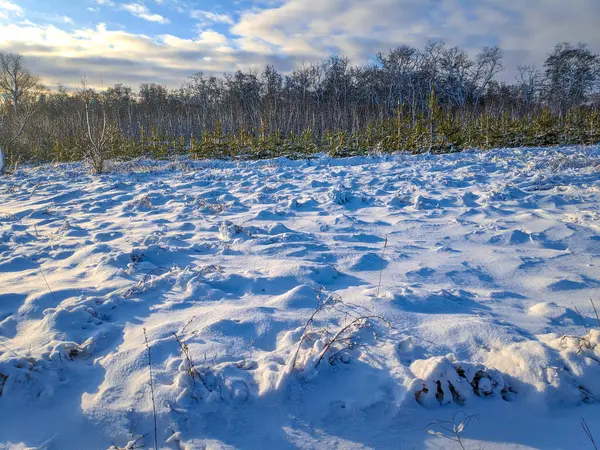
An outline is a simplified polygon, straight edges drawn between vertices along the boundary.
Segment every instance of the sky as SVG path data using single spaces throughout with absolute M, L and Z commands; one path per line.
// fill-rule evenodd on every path
M 443 40 L 451 46 L 458 45 L 474 55 L 484 46 L 498 44 L 503 48 L 505 70 L 500 79 L 513 81 L 518 65 L 534 63 L 541 70 L 546 56 L 559 41 L 586 42 L 595 52 L 600 52 L 600 0 L 265 0 L 259 1 L 229 0 L 0 0 L 0 50 L 23 54 L 30 70 L 41 76 L 48 88 L 63 85 L 69 88 L 77 87 L 84 76 L 90 86 L 99 87 L 122 83 L 135 87 L 144 82 L 155 82 L 176 88 L 193 73 L 220 74 L 241 69 L 260 68 L 269 63 L 286 73 L 303 64 L 325 59 L 332 54 L 346 55 L 355 63 L 363 64 L 373 60 L 375 53 L 404 44 L 421 47 L 429 40 Z

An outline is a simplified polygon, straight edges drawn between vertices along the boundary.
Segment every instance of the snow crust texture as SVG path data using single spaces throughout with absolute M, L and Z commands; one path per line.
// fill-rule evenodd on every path
M 90 176 L 81 165 L 27 167 L 0 179 L 0 448 L 71 449 L 152 448 L 154 444 L 153 405 L 156 410 L 156 437 L 159 448 L 450 448 L 454 443 L 429 430 L 434 420 L 450 420 L 457 411 L 477 415 L 461 438 L 471 448 L 581 448 L 590 444 L 580 425 L 582 415 L 600 440 L 600 325 L 591 301 L 600 309 L 600 147 L 555 149 L 510 149 L 443 155 L 403 155 L 297 161 L 281 159 L 255 162 L 192 161 L 160 162 L 143 160 L 113 165 L 110 175 Z M 152 387 L 147 341 L 152 361 Z

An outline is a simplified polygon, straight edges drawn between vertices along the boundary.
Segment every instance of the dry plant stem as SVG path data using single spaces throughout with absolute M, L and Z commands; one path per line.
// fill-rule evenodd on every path
M 594 438 L 588 425 L 584 418 L 582 418 L 581 424 L 584 431 L 588 437 L 594 449 L 594 450 L 598 450 L 598 448 L 595 442 Z
M 129 288 L 122 294 L 126 297 L 144 292 L 146 288 L 146 284 L 151 277 L 155 275 L 162 275 L 166 273 L 170 272 L 171 269 L 164 267 L 158 267 L 151 270 L 146 273 L 145 274 L 142 280 L 141 280 L 134 286 Z
M 143 443 L 139 442 L 141 441 L 146 437 L 143 435 L 141 436 L 140 436 L 133 441 L 133 445 L 132 448 L 135 449 L 139 449 L 143 448 Z M 133 436 L 132 437 L 133 439 Z
M 452 422 L 447 421 L 436 420 L 428 426 L 434 425 L 438 426 L 455 437 L 446 436 L 442 433 L 433 433 L 430 429 L 430 433 L 457 443 L 461 448 L 462 450 L 466 450 L 462 441 L 462 435 L 473 419 L 479 419 L 478 414 L 468 415 L 461 411 L 458 411 L 453 414 Z M 464 419 L 457 424 L 457 418 L 459 414 L 464 415 Z M 447 425 L 453 427 L 448 429 Z
M 2 347 L 4 348 L 11 353 L 17 357 L 20 358 L 26 359 L 26 358 L 20 355 L 15 351 L 6 345 L 0 342 L 0 347 Z
M 587 335 L 588 333 L 589 335 L 589 329 L 586 327 L 585 322 L 581 313 L 577 307 L 574 307 L 574 308 L 580 319 L 583 327 Z
M 186 343 L 174 332 L 173 334 L 188 365 L 193 384 L 195 385 L 195 378 L 197 377 L 208 391 L 212 393 L 212 390 L 207 384 L 204 378 L 197 369 L 190 354 L 189 349 Z
M 138 287 L 145 287 L 146 283 L 150 277 L 159 274 L 161 275 L 169 272 L 171 269 L 164 267 L 158 267 L 146 273 L 141 281 L 138 285 Z
M 148 356 L 149 376 L 149 383 L 151 391 L 151 397 L 153 410 L 154 432 L 154 449 L 156 450 L 158 449 L 157 438 L 157 419 L 155 402 L 154 387 L 152 369 L 152 365 L 151 348 L 149 344 L 145 327 L 143 331 Z
M 40 265 L 40 273 L 42 276 L 47 287 L 53 298 L 57 305 L 59 303 L 54 293 L 50 287 L 49 285 L 42 269 Z
M 384 267 L 384 261 L 385 253 L 387 246 L 388 242 L 388 238 L 386 236 L 384 246 L 381 257 L 381 265 L 380 269 L 378 286 L 376 296 L 376 301 L 379 297 L 380 289 L 382 281 L 382 275 Z
M 595 313 L 597 320 L 599 328 L 600 328 L 600 317 L 598 312 L 592 299 L 590 297 L 590 303 L 591 303 Z
M 347 350 L 351 348 L 351 344 L 348 344 L 332 355 L 329 359 L 330 364 L 334 364 L 333 363 L 337 357 Z
M 147 436 L 143 435 L 142 435 L 136 438 L 132 434 L 131 438 L 133 441 L 130 446 L 128 443 L 125 447 L 120 447 L 113 443 L 113 447 L 110 447 L 118 450 L 133 450 L 145 448 L 143 442 L 140 442 Z
M 180 333 L 182 335 L 184 335 L 185 331 L 191 323 L 195 320 L 196 316 L 193 316 L 186 324 L 182 329 Z
M 292 361 L 292 370 L 295 368 L 297 360 L 298 355 L 301 347 L 303 343 L 306 338 L 306 333 L 308 329 L 314 320 L 317 314 L 323 310 L 328 306 L 335 304 L 337 300 L 336 297 L 330 296 L 327 300 L 319 305 L 310 317 L 306 323 L 303 329 L 302 335 L 295 352 Z M 319 293 L 319 300 L 320 298 L 320 291 Z
M 582 394 L 591 399 L 595 402 L 600 402 L 600 399 L 599 399 L 593 395 L 587 390 L 581 386 L 577 386 L 577 388 Z
M 30 194 L 29 198 L 31 199 L 33 195 L 34 195 L 41 183 L 37 183 L 33 188 Z
M 381 316 L 375 315 L 371 315 L 365 316 L 358 317 L 342 328 L 341 328 L 320 353 L 314 368 L 317 368 L 321 361 L 332 346 L 334 344 L 339 341 L 341 336 L 348 330 L 355 325 L 363 321 L 367 321 L 371 319 L 378 319 L 384 321 L 389 327 L 389 322 Z

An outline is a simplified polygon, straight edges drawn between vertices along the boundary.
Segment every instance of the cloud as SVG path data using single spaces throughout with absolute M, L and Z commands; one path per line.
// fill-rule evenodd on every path
M 404 44 L 421 47 L 429 40 L 445 40 L 448 44 L 461 46 L 473 55 L 485 45 L 499 44 L 505 50 L 507 67 L 514 68 L 519 64 L 530 63 L 542 65 L 546 55 L 556 43 L 566 40 L 587 42 L 594 51 L 600 51 L 600 33 L 593 31 L 600 22 L 600 2 L 596 0 L 530 0 L 526 2 L 519 0 L 287 0 L 274 6 L 242 12 L 240 19 L 231 29 L 239 46 L 250 51 L 286 54 L 300 60 L 319 60 L 333 53 L 348 55 L 354 62 L 363 63 L 370 60 L 375 52 Z M 514 75 L 509 69 L 503 76 L 511 80 Z
M 126 11 L 137 17 L 147 21 L 159 23 L 164 24 L 170 23 L 169 19 L 166 18 L 159 14 L 151 13 L 149 9 L 144 4 L 140 3 L 129 3 L 121 6 L 121 10 L 122 9 Z
M 74 25 L 74 21 L 71 17 L 64 15 L 55 14 L 53 15 L 46 15 L 45 18 L 48 22 L 57 23 L 61 23 L 65 24 Z
M 205 30 L 191 40 L 168 34 L 153 36 L 131 33 L 121 30 L 112 30 L 101 24 L 93 28 L 62 29 L 59 25 L 40 25 L 29 22 L 0 24 L 0 51 L 13 51 L 25 55 L 27 65 L 33 72 L 42 76 L 44 83 L 51 88 L 61 84 L 76 88 L 80 79 L 85 76 L 90 86 L 97 87 L 115 84 L 120 82 L 135 85 L 144 82 L 156 82 L 177 88 L 187 77 L 200 70 L 210 74 L 220 74 L 238 69 L 258 68 L 267 64 L 273 64 L 288 70 L 292 69 L 290 62 L 274 56 L 259 56 L 234 47 L 226 36 L 213 30 Z
M 15 3 L 8 0 L 0 0 L 0 15 L 7 17 L 12 14 L 12 15 L 21 16 L 23 15 L 23 11 L 21 7 Z
M 217 23 L 233 25 L 234 23 L 233 19 L 229 15 L 225 14 L 220 14 L 202 10 L 193 10 L 190 15 L 193 18 L 198 20 L 202 24 L 213 24 Z
M 430 39 L 443 39 L 450 45 L 459 45 L 474 55 L 484 46 L 497 43 L 504 49 L 506 70 L 500 78 L 513 82 L 517 65 L 534 63 L 541 69 L 548 52 L 560 41 L 587 42 L 593 51 L 600 52 L 600 33 L 594 32 L 600 20 L 600 0 L 530 0 L 526 3 L 519 0 L 274 0 L 232 16 L 196 9 L 192 16 L 202 24 L 202 30 L 193 38 L 184 38 L 179 33 L 151 35 L 137 34 L 122 29 L 112 30 L 103 25 L 90 28 L 47 23 L 42 25 L 24 21 L 0 22 L 0 51 L 8 49 L 24 54 L 33 71 L 42 75 L 48 85 L 76 82 L 85 74 L 91 83 L 103 79 L 105 84 L 120 82 L 134 84 L 153 81 L 176 87 L 188 76 L 199 70 L 216 74 L 272 64 L 282 71 L 290 71 L 306 62 L 317 62 L 335 53 L 348 55 L 353 62 L 362 64 L 371 60 L 376 52 L 404 44 L 421 47 Z M 143 3 L 136 2 L 124 5 L 130 13 L 160 23 L 167 18 L 151 13 Z M 153 0 L 155 4 L 192 11 L 184 0 Z M 95 0 L 95 4 L 122 8 L 111 0 Z M 226 25 L 227 31 L 210 29 L 211 24 Z M 11 6 L 13 15 L 21 11 Z M 0 0 L 0 5 L 6 6 L 8 0 Z

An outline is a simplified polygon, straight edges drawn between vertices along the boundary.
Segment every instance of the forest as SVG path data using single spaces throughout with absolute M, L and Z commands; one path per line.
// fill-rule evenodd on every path
M 303 158 L 321 152 L 337 157 L 379 152 L 450 152 L 470 148 L 482 148 L 592 144 L 600 142 L 600 57 L 583 44 L 559 43 L 548 55 L 542 69 L 529 65 L 518 67 L 513 82 L 499 81 L 499 74 L 505 70 L 502 50 L 496 46 L 483 48 L 474 58 L 461 48 L 448 46 L 442 42 L 429 42 L 422 50 L 405 45 L 378 53 L 370 64 L 353 65 L 347 57 L 333 56 L 321 63 L 305 64 L 290 73 L 280 73 L 272 65 L 260 70 L 237 71 L 219 76 L 199 72 L 191 76 L 176 89 L 153 83 L 142 83 L 137 90 L 122 84 L 92 90 L 84 78 L 79 89 L 44 88 L 39 77 L 27 70 L 27 62 L 20 54 L 0 52 L 0 145 L 4 150 L 7 169 L 25 163 L 89 161 L 94 172 L 104 172 L 106 160 L 135 158 L 144 156 L 162 159 L 185 154 L 195 158 L 266 158 L 280 156 Z

